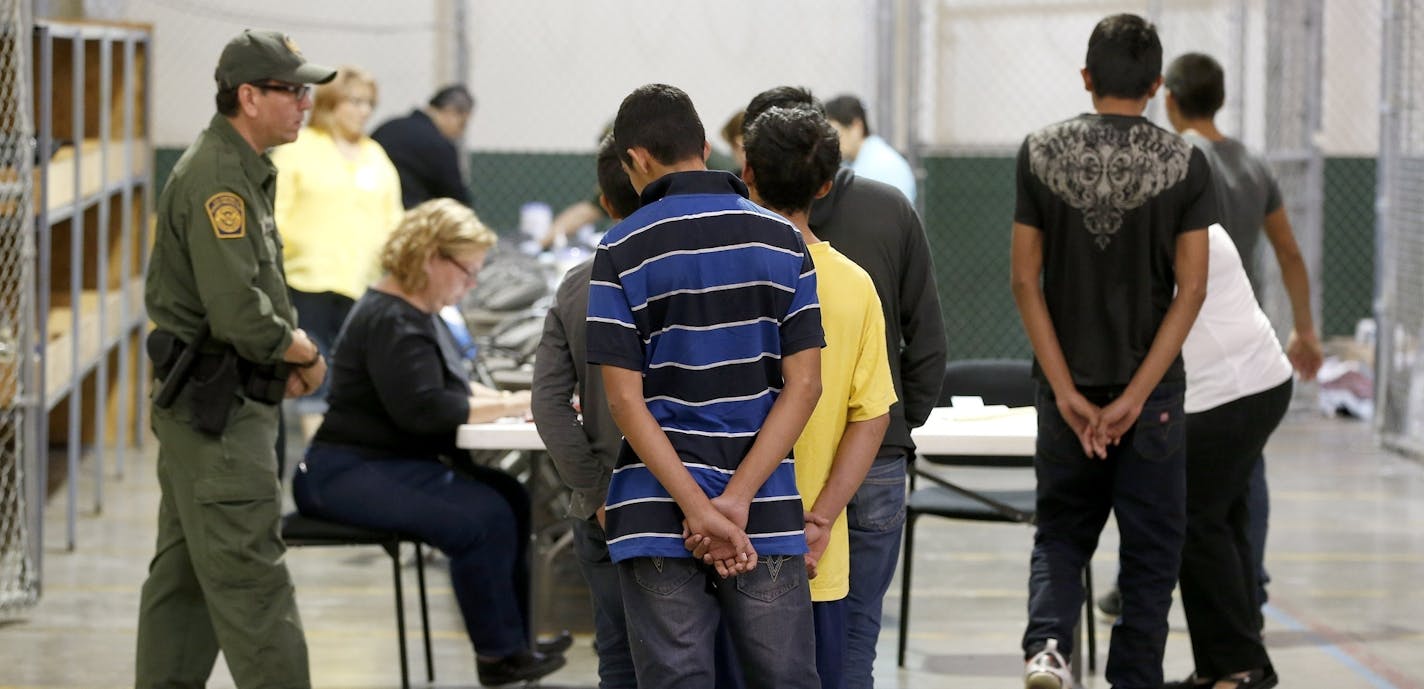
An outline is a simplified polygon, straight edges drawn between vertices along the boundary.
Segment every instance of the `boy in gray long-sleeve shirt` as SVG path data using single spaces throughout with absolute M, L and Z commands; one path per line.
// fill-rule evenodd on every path
M 579 564 L 593 597 L 600 686 L 608 689 L 637 687 L 628 641 L 617 570 L 609 557 L 603 525 L 603 505 L 622 437 L 609 411 L 601 374 L 586 362 L 586 321 L 592 258 L 570 270 L 561 281 L 548 314 L 536 356 L 531 404 L 536 427 L 563 482 L 573 491 L 568 517 L 573 520 Z M 597 161 L 601 203 L 611 218 L 618 220 L 638 209 L 639 201 L 609 138 L 601 144 Z M 571 403 L 576 394 L 580 408 Z

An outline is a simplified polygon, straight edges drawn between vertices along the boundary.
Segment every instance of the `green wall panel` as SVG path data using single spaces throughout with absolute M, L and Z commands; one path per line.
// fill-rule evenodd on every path
M 927 175 L 920 193 L 925 200 L 925 226 L 934 257 L 950 356 L 954 359 L 1031 356 L 1031 351 L 1017 315 L 1009 287 L 1009 251 L 1014 200 L 1014 159 L 1002 157 L 941 157 L 922 160 Z
M 951 357 L 957 359 L 983 357 L 1025 357 L 1031 354 L 1008 288 L 1008 255 L 1014 198 L 1012 157 L 933 157 L 922 160 L 927 175 L 920 193 L 925 202 L 925 226 L 934 259 Z M 1328 335 L 1352 333 L 1357 319 L 1369 316 L 1373 285 L 1375 162 L 1374 158 L 1330 158 L 1325 161 L 1324 246 L 1321 283 L 1322 331 Z M 596 191 L 593 154 L 481 152 L 469 157 L 475 208 L 483 220 L 503 236 L 510 237 L 517 231 L 520 207 L 527 202 L 547 202 L 555 213 L 571 203 L 592 198 Z M 155 174 L 159 190 L 182 151 L 166 147 L 157 151 Z
M 1323 335 L 1353 335 L 1358 319 L 1372 317 L 1374 262 L 1376 158 L 1328 158 L 1324 167 L 1324 188 L 1322 266 L 1319 278 L 1322 321 L 1319 325 Z
M 183 153 L 183 149 L 171 148 L 158 148 L 155 152 L 155 201 L 163 188 L 169 175 Z
M 475 210 L 484 222 L 503 236 L 511 236 L 518 231 L 520 207 L 527 202 L 542 202 L 548 204 L 554 213 L 577 201 L 593 199 L 597 191 L 594 154 L 552 153 L 534 154 L 481 152 L 470 156 L 470 174 L 473 189 Z

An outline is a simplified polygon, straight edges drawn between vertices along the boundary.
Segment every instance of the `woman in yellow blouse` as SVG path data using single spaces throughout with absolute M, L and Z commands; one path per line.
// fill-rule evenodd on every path
M 365 129 L 378 95 L 372 75 L 357 67 L 342 66 L 334 80 L 317 88 L 308 126 L 302 130 L 296 142 L 273 150 L 272 158 L 278 170 L 275 216 L 282 237 L 285 268 L 291 298 L 301 326 L 329 358 L 340 327 L 355 301 L 378 274 L 378 251 L 403 215 L 398 174 L 380 145 L 366 135 Z M 298 404 L 307 438 L 315 430 L 327 390 L 326 384 Z

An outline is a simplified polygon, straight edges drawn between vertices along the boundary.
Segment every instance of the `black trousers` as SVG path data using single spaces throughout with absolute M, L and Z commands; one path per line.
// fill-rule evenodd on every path
M 1187 526 L 1179 583 L 1193 649 L 1196 675 L 1205 678 L 1217 678 L 1236 672 L 1266 667 L 1270 663 L 1259 633 L 1260 611 L 1256 565 L 1248 537 L 1248 486 L 1254 464 L 1287 410 L 1292 392 L 1291 379 L 1278 386 L 1187 417 Z
M 1073 655 L 1072 638 L 1084 600 L 1082 572 L 1098 545 L 1099 536 L 1110 514 L 1115 517 L 1120 535 L 1122 614 L 1113 628 L 1104 678 L 1117 689 L 1156 689 L 1163 684 L 1162 663 L 1169 629 L 1168 620 L 1186 527 L 1186 437 L 1183 381 L 1160 383 L 1146 401 L 1135 425 L 1103 459 L 1086 456 L 1074 431 L 1063 420 L 1050 389 L 1041 385 L 1036 402 L 1039 426 L 1034 460 L 1037 485 L 1037 522 L 1029 583 L 1028 624 L 1022 641 L 1026 659 L 1055 639 L 1065 658 Z M 1120 389 L 1079 390 L 1093 403 L 1104 407 L 1120 393 Z

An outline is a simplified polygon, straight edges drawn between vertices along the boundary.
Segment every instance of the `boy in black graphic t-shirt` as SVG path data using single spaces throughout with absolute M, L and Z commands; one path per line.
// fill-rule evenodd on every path
M 1168 611 L 1179 565 L 1185 525 L 1184 378 L 1180 349 L 1205 296 L 1208 249 L 1206 227 L 1217 219 L 1209 168 L 1200 151 L 1140 116 L 1161 83 L 1161 45 L 1153 26 L 1138 16 L 1123 14 L 1102 19 L 1090 37 L 1083 77 L 1096 111 L 1030 133 L 1019 152 L 1011 263 L 1014 297 L 1035 352 L 1035 375 L 1041 383 L 1038 401 L 1039 429 L 1035 461 L 1038 482 L 1037 529 L 1031 564 L 1029 619 L 1023 642 L 1026 659 L 1025 686 L 1031 689 L 1072 687 L 1066 660 L 1083 597 L 1081 577 L 1110 511 L 1116 514 L 1121 538 L 1122 616 L 1113 631 L 1105 677 L 1117 689 L 1160 687 Z

